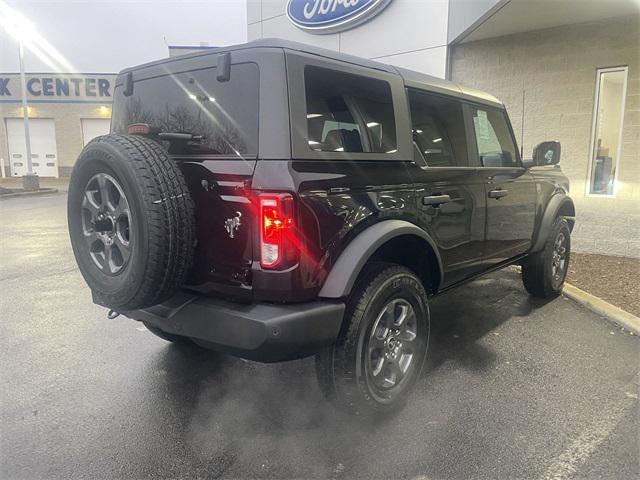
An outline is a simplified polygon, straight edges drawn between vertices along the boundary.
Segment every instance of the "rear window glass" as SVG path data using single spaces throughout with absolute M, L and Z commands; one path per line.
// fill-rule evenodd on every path
M 305 69 L 305 82 L 307 129 L 307 139 L 309 147 L 314 151 L 337 152 L 359 152 L 394 153 L 397 145 L 395 122 L 391 90 L 389 84 L 384 81 L 323 68 L 308 66 Z
M 122 87 L 116 88 L 114 111 L 112 122 L 114 133 L 126 133 L 128 125 L 136 123 L 145 123 L 162 132 L 189 133 L 197 137 L 187 143 L 172 142 L 172 153 L 221 155 L 243 157 L 257 155 L 258 142 L 259 72 L 256 64 L 232 65 L 229 81 L 221 82 L 216 79 L 216 68 L 209 68 L 195 71 L 161 76 L 134 82 L 133 96 L 124 96 Z

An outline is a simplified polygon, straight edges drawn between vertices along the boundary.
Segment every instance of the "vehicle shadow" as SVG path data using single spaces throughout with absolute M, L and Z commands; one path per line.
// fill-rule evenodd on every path
M 467 368 L 477 370 L 491 368 L 495 361 L 495 353 L 477 341 L 501 326 L 504 322 L 517 317 L 526 317 L 534 310 L 545 306 L 550 300 L 531 297 L 522 286 L 520 273 L 514 270 L 505 270 L 487 275 L 464 286 L 452 290 L 433 299 L 430 305 L 430 347 L 425 375 L 433 368 L 437 367 L 447 361 L 453 360 Z
M 519 272 L 503 271 L 494 273 L 437 297 L 430 302 L 431 322 L 429 355 L 424 375 L 428 376 L 430 371 L 446 362 L 454 361 L 465 368 L 479 370 L 491 368 L 496 360 L 493 350 L 477 341 L 501 326 L 505 322 L 517 317 L 526 317 L 535 309 L 543 307 L 548 301 L 530 297 L 521 285 Z M 293 397 L 305 397 L 305 402 L 318 403 L 315 399 L 320 393 L 315 378 L 313 358 L 275 364 L 263 364 L 247 361 L 195 346 L 169 345 L 159 352 L 159 358 L 154 359 L 156 366 L 166 372 L 168 398 L 173 399 L 183 410 L 189 406 L 195 408 L 200 394 L 212 384 L 216 384 L 216 395 L 210 397 L 210 402 L 241 390 L 250 398 L 263 395 L 258 403 L 273 411 L 279 411 L 281 402 Z M 269 400 L 275 400 L 275 405 L 269 405 Z
M 414 419 L 429 413 L 416 411 L 424 408 L 424 402 L 418 402 L 394 416 L 371 423 L 344 414 L 324 399 L 316 382 L 313 359 L 271 364 L 250 362 L 195 347 L 189 348 L 173 345 L 158 351 L 158 356 L 149 361 L 165 372 L 165 385 L 159 392 L 159 401 L 172 411 L 182 433 L 187 451 L 193 456 L 194 475 L 211 476 L 246 476 L 248 471 L 266 476 L 332 477 L 347 458 L 356 463 L 367 457 L 384 435 L 404 435 L 413 429 L 415 435 L 423 435 L 422 428 Z M 486 343 L 477 341 L 499 329 L 504 322 L 528 315 L 532 310 L 542 307 L 546 302 L 531 299 L 525 292 L 517 272 L 506 271 L 487 276 L 431 301 L 431 344 L 424 382 L 418 391 L 428 392 L 427 377 L 431 371 L 451 361 L 460 368 L 476 370 L 490 369 L 496 361 L 496 355 Z M 371 464 L 372 469 L 385 467 Z M 355 476 L 368 474 L 363 471 Z

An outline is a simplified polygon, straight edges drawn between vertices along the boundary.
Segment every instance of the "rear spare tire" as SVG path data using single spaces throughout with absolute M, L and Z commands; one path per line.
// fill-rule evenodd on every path
M 139 136 L 112 134 L 95 138 L 83 149 L 71 175 L 68 199 L 68 223 L 73 252 L 82 275 L 92 291 L 95 302 L 118 311 L 132 310 L 155 305 L 169 298 L 184 281 L 191 267 L 195 240 L 195 223 L 193 202 L 180 169 L 159 142 Z

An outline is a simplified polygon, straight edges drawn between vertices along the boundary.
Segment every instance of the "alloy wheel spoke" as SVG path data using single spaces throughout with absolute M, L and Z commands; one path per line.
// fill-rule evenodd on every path
M 401 327 L 406 321 L 409 316 L 412 312 L 412 309 L 407 305 L 399 303 L 396 303 L 394 310 L 394 326 Z
M 385 362 L 385 358 L 384 355 L 379 355 L 373 363 L 372 361 L 372 374 L 374 378 L 379 376 L 383 371 Z
M 102 267 L 105 272 L 111 274 L 109 273 L 113 273 L 112 267 L 113 253 L 113 246 L 111 245 L 105 245 L 104 254 L 104 263 Z
M 399 357 L 398 364 L 401 375 L 404 376 L 408 370 L 410 366 L 413 359 L 413 355 L 409 353 L 405 353 L 407 354 L 403 354 Z
M 391 360 L 387 363 L 389 375 L 388 374 L 387 379 L 391 384 L 391 386 L 395 386 L 400 380 L 402 376 L 402 372 L 399 365 L 398 361 L 394 359 L 395 360 Z
M 129 259 L 131 251 L 130 244 L 123 242 L 117 234 L 114 238 L 115 243 L 115 247 L 117 248 L 120 253 L 122 258 L 123 264 Z
M 95 199 L 93 197 L 93 192 L 87 190 L 85 191 L 82 203 L 82 208 L 87 210 L 91 213 L 92 219 L 97 215 L 100 207 L 95 203 Z
M 101 201 L 102 206 L 109 208 L 111 207 L 110 202 L 109 187 L 107 177 L 103 174 L 99 174 L 97 178 L 100 193 Z
M 413 328 L 412 328 L 407 325 L 405 325 L 403 329 L 401 331 L 398 337 L 401 341 L 411 342 L 415 340 L 417 336 L 417 334 Z
M 125 197 L 121 196 L 118 201 L 117 205 L 114 206 L 113 213 L 116 219 L 123 215 L 127 216 L 128 219 L 129 215 L 129 206 L 127 201 Z
M 382 317 L 381 320 L 383 320 L 387 326 L 391 326 L 390 325 L 394 320 L 394 308 L 395 306 L 392 302 L 385 307 L 380 316 Z

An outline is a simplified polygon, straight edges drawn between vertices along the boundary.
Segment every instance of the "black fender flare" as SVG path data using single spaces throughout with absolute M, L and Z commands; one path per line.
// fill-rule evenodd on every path
M 442 262 L 435 243 L 428 233 L 412 223 L 402 220 L 394 219 L 379 222 L 367 228 L 348 244 L 334 264 L 319 293 L 319 297 L 328 298 L 343 298 L 349 294 L 357 278 L 365 264 L 380 247 L 390 240 L 399 236 L 408 235 L 416 236 L 427 242 L 433 250 L 437 259 L 441 283 L 443 272 Z
M 570 229 L 572 230 L 575 222 L 575 207 L 571 198 L 567 195 L 563 193 L 558 193 L 551 197 L 545 210 L 532 247 L 531 252 L 537 252 L 542 250 L 550 232 L 553 224 L 555 220 L 561 211 L 566 212 L 561 215 L 569 220 Z

